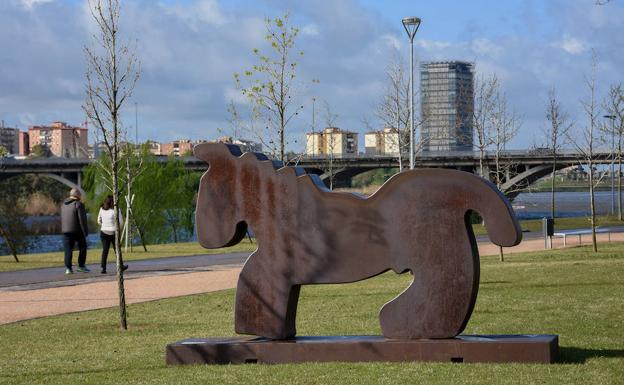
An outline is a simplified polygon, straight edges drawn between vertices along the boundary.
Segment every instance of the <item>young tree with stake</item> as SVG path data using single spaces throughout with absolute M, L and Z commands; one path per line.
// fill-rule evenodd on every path
M 120 317 L 120 327 L 127 330 L 127 320 L 124 284 L 119 209 L 121 185 L 120 180 L 123 169 L 121 142 L 124 134 L 120 113 L 124 104 L 130 96 L 139 78 L 140 71 L 138 59 L 130 48 L 119 41 L 120 0 L 88 0 L 89 9 L 97 30 L 92 38 L 92 45 L 84 47 L 88 66 L 86 74 L 86 99 L 83 108 L 89 120 L 102 136 L 106 151 L 110 159 L 110 166 L 105 169 L 109 182 L 106 187 L 110 190 L 113 197 L 115 236 L 115 247 Z
M 569 116 L 562 108 L 558 99 L 555 88 L 554 87 L 549 90 L 546 111 L 546 118 L 548 122 L 548 126 L 544 130 L 544 134 L 546 141 L 546 146 L 550 150 L 552 157 L 551 192 L 551 217 L 554 222 L 555 216 L 555 186 L 556 182 L 555 173 L 557 169 L 557 161 L 559 153 L 563 147 L 564 141 L 572 127 L 572 123 L 569 122 Z

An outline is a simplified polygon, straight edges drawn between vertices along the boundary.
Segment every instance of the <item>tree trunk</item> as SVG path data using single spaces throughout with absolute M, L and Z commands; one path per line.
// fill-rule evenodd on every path
M 0 236 L 2 236 L 5 240 L 16 262 L 20 262 L 17 255 L 17 251 L 9 235 L 5 230 L 3 226 L 0 223 Z
M 621 221 L 623 220 L 622 209 L 622 142 L 621 137 L 618 144 L 618 220 Z
M 499 246 L 499 256 L 500 262 L 504 262 L 504 258 L 503 247 L 501 246 Z
M 178 238 L 177 229 L 175 224 L 175 220 L 174 219 L 171 223 L 173 234 L 174 239 L 174 243 L 178 243 Z
M 133 221 L 138 233 L 141 244 L 145 252 L 147 252 L 148 251 L 146 245 L 146 243 L 144 237 L 144 233 L 134 217 L 133 215 L 132 217 L 132 221 Z
M 591 219 L 590 219 L 592 235 L 592 239 L 593 251 L 595 252 L 599 251 L 597 250 L 596 227 L 595 202 L 594 197 L 594 193 L 593 170 L 593 165 L 590 161 L 589 166 L 589 179 L 590 201 L 590 207 Z
M 554 225 L 555 213 L 555 186 L 556 180 L 555 182 L 556 176 L 555 178 L 556 166 L 556 158 L 554 155 L 553 157 L 552 177 L 551 184 L 551 219 L 553 219 L 553 223 Z
M 484 165 L 483 167 L 484 159 L 484 152 L 483 148 L 480 148 L 479 166 L 479 170 L 480 176 L 484 178 L 489 180 L 489 178 L 485 177 L 484 172 Z

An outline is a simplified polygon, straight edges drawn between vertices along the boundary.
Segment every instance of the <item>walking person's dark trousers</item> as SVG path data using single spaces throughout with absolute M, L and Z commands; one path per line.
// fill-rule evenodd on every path
M 115 242 L 115 235 L 106 234 L 102 232 L 100 232 L 100 236 L 103 248 L 102 250 L 101 261 L 101 266 L 103 270 L 106 270 L 107 261 L 109 250 L 112 244 L 114 248 Z
M 79 253 L 78 258 L 78 267 L 84 267 L 86 262 L 87 249 L 87 245 L 85 237 L 80 233 L 64 233 L 63 235 L 65 256 L 64 260 L 66 268 L 72 269 L 72 259 L 73 249 L 76 243 L 78 244 Z

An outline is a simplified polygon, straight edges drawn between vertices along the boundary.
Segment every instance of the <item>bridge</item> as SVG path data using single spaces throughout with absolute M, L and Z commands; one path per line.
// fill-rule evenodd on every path
M 359 154 L 339 157 L 302 156 L 291 160 L 289 164 L 304 168 L 308 173 L 317 174 L 327 185 L 332 175 L 334 187 L 349 187 L 353 177 L 364 172 L 381 168 L 399 168 L 397 156 Z M 552 173 L 552 156 L 546 151 L 506 151 L 499 156 L 499 163 L 504 172 L 501 176 L 501 189 L 508 197 L 512 198 L 537 180 Z M 80 188 L 82 173 L 85 167 L 95 161 L 91 159 L 39 158 L 21 160 L 3 157 L 0 161 L 0 181 L 22 174 L 37 174 L 54 179 L 70 187 Z M 436 153 L 432 152 L 420 154 L 415 157 L 416 168 L 443 168 L 456 169 L 473 173 L 479 173 L 479 154 L 475 152 Z M 581 164 L 585 161 L 580 154 L 572 151 L 564 151 L 558 154 L 557 170 Z M 205 171 L 207 167 L 205 162 L 193 157 L 180 158 L 188 170 Z M 494 179 L 496 157 L 489 151 L 484 158 L 484 174 Z M 607 151 L 600 151 L 595 154 L 594 159 L 595 164 L 608 164 L 612 162 L 613 154 Z M 167 162 L 167 157 L 157 157 L 157 162 Z
M 518 150 L 504 152 L 499 155 L 499 170 L 504 170 L 501 176 L 501 190 L 510 198 L 514 197 L 533 183 L 548 175 L 552 172 L 552 154 L 548 151 L 529 151 Z M 349 187 L 353 177 L 364 172 L 380 168 L 399 168 L 398 157 L 367 155 L 358 155 L 332 158 L 330 171 L 330 159 L 326 157 L 302 157 L 297 165 L 306 169 L 308 173 L 318 174 L 326 183 L 332 174 L 335 187 Z M 478 174 L 480 166 L 479 153 L 469 151 L 463 152 L 437 153 L 433 152 L 420 154 L 415 157 L 415 168 L 440 168 L 455 169 Z M 586 163 L 585 159 L 581 154 L 571 151 L 563 151 L 557 154 L 557 170 Z M 483 174 L 489 176 L 490 180 L 496 180 L 496 157 L 494 153 L 488 151 L 483 160 Z M 607 150 L 594 153 L 593 162 L 597 164 L 611 164 L 615 155 Z M 403 156 L 404 170 L 407 166 L 407 156 Z

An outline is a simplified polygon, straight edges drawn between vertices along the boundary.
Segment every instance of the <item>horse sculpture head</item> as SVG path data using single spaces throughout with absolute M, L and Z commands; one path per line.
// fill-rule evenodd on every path
M 241 153 L 238 146 L 216 143 L 203 143 L 194 147 L 194 155 L 208 163 L 208 169 L 201 177 L 197 200 L 196 221 L 198 241 L 204 248 L 217 248 L 235 245 L 243 239 L 247 230 L 247 226 L 240 214 L 240 210 L 236 203 L 237 199 L 232 198 L 243 192 L 236 184 L 236 175 L 237 169 L 234 165 Z

